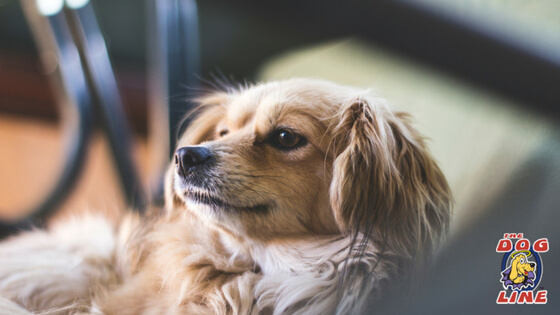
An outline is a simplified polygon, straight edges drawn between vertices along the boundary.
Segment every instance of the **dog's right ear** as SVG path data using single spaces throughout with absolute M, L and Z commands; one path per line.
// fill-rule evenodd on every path
M 179 136 L 175 150 L 182 147 L 192 145 L 196 145 L 206 141 L 213 140 L 216 130 L 216 126 L 225 115 L 226 107 L 230 97 L 228 93 L 224 92 L 215 92 L 196 99 L 197 107 L 187 115 L 184 119 L 190 122 L 184 133 Z M 181 205 L 181 201 L 177 199 L 173 193 L 173 185 L 175 166 L 171 162 L 166 172 L 164 188 L 165 192 L 165 208 L 169 211 Z

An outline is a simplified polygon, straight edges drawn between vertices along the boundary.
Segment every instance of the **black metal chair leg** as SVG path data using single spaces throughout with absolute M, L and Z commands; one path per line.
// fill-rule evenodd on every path
M 92 106 L 99 106 L 99 112 L 103 121 L 103 128 L 109 140 L 121 183 L 128 203 L 132 208 L 142 212 L 147 203 L 133 159 L 131 137 L 104 40 L 102 36 L 92 7 L 89 3 L 79 8 L 59 11 L 48 17 L 39 13 L 34 3 L 29 1 L 22 3 L 40 50 L 54 52 L 58 59 L 58 69 L 53 80 L 64 117 L 73 128 L 69 132 L 72 136 L 62 174 L 54 189 L 48 196 L 31 214 L 29 218 L 14 222 L 0 222 L 0 238 L 20 230 L 43 224 L 45 219 L 51 215 L 60 203 L 69 193 L 80 173 L 92 127 Z M 167 117 L 164 124 L 168 132 L 168 141 L 162 145 L 168 154 L 165 163 L 174 152 L 178 125 L 190 106 L 185 96 L 187 86 L 196 86 L 195 74 L 198 70 L 199 55 L 197 9 L 195 0 L 149 0 L 149 4 L 153 7 L 154 32 L 151 37 L 156 43 L 156 67 L 163 89 L 158 102 Z
M 109 141 L 113 156 L 125 196 L 131 208 L 142 212 L 147 202 L 132 154 L 133 150 L 132 139 L 115 77 L 112 69 L 104 39 L 99 28 L 92 5 L 89 3 L 79 9 L 67 11 L 68 20 L 81 56 L 92 97 L 99 109 L 103 128 Z
M 40 50 L 54 53 L 57 57 L 58 63 L 58 68 L 51 80 L 55 88 L 63 119 L 67 122 L 67 133 L 69 137 L 64 164 L 64 168 L 56 184 L 46 199 L 41 201 L 37 207 L 26 213 L 31 213 L 29 217 L 16 222 L 0 222 L 0 238 L 14 233 L 20 230 L 43 225 L 46 218 L 52 215 L 74 186 L 82 168 L 92 128 L 92 116 L 91 99 L 85 78 L 78 51 L 72 39 L 66 19 L 62 13 L 46 17 L 40 14 L 32 2 L 23 2 L 26 15 Z
M 199 58 L 198 17 L 196 1 L 192 0 L 147 0 L 147 4 L 149 43 L 151 91 L 150 95 L 151 125 L 152 150 L 157 154 L 164 151 L 165 154 L 154 155 L 155 167 L 159 170 L 161 178 L 175 150 L 179 128 L 183 118 L 193 105 L 188 99 L 189 92 L 196 88 L 198 83 L 196 76 L 199 70 Z M 162 195 L 162 186 L 159 182 L 156 199 Z

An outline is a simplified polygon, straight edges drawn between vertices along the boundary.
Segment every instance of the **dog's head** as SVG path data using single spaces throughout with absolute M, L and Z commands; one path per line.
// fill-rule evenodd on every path
M 171 211 L 190 211 L 207 222 L 238 238 L 263 242 L 306 235 L 332 234 L 363 235 L 401 255 L 414 257 L 417 250 L 424 250 L 436 243 L 448 224 L 450 205 L 450 192 L 444 176 L 428 152 L 421 137 L 410 125 L 406 114 L 392 111 L 383 100 L 374 97 L 365 91 L 321 81 L 295 79 L 211 94 L 201 98 L 196 117 L 182 136 L 166 179 L 167 208 Z
M 529 275 L 529 271 L 534 271 L 535 263 L 531 262 L 528 260 L 526 255 L 524 254 L 520 254 L 516 256 L 512 262 L 512 267 L 515 267 L 518 275 L 528 276 Z

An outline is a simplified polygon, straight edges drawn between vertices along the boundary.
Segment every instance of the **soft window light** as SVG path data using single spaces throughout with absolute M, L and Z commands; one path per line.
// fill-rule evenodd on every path
M 61 11 L 62 7 L 63 7 L 64 1 L 62 0 L 37 0 L 36 3 L 37 3 L 37 7 L 40 13 L 43 15 L 47 16 L 54 15 Z
M 66 3 L 69 8 L 74 9 L 78 9 L 86 5 L 89 1 L 90 0 L 66 0 Z

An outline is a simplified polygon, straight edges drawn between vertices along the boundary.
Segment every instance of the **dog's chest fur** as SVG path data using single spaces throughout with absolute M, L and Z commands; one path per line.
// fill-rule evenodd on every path
M 99 303 L 99 308 L 106 314 L 203 314 L 214 313 L 219 314 L 316 313 L 329 313 L 334 311 L 339 303 L 339 312 L 351 311 L 357 305 L 363 305 L 363 299 L 378 280 L 389 277 L 387 266 L 378 266 L 383 272 L 375 273 L 375 281 L 367 280 L 377 261 L 373 248 L 368 248 L 369 257 L 362 260 L 354 266 L 358 276 L 353 282 L 344 286 L 355 286 L 354 294 L 339 301 L 340 279 L 342 268 L 352 269 L 352 260 L 348 264 L 342 263 L 347 256 L 348 238 L 332 236 L 292 239 L 266 244 L 246 246 L 191 216 L 185 216 L 171 221 L 162 220 L 148 230 L 132 236 L 127 246 L 126 255 L 121 260 L 122 285 L 118 287 Z

